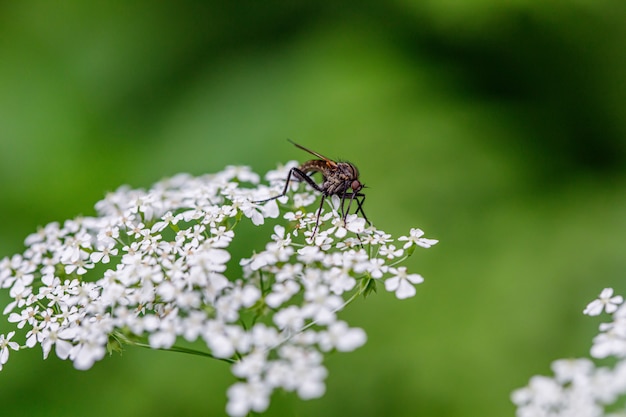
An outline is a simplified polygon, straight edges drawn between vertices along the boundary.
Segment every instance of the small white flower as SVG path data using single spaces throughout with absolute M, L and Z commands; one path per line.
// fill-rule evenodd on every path
M 87 254 L 81 251 L 81 258 L 74 260 L 71 264 L 65 265 L 65 273 L 69 275 L 75 272 L 76 274 L 81 275 L 86 274 L 88 269 L 93 269 L 95 265 L 92 263 L 86 261 Z
M 20 308 L 26 304 L 26 300 L 31 296 L 32 292 L 32 288 L 30 285 L 26 285 L 22 280 L 16 280 L 11 288 L 9 292 L 10 297 L 15 301 L 9 302 L 3 311 L 3 314 L 9 314 L 15 307 Z
M 328 274 L 328 278 L 329 290 L 333 293 L 339 295 L 343 294 L 345 292 L 350 291 L 354 288 L 356 284 L 356 280 L 345 270 L 338 268 L 331 268 Z
M 16 333 L 12 331 L 5 336 L 4 334 L 0 334 L 0 370 L 2 369 L 3 365 L 7 363 L 9 356 L 9 349 L 16 350 L 16 352 L 19 348 L 19 346 L 16 342 L 12 342 L 11 339 Z
M 272 287 L 272 292 L 266 296 L 265 300 L 268 306 L 273 308 L 277 308 L 296 294 L 300 291 L 300 286 L 294 281 L 289 280 L 282 282 L 276 282 Z
M 280 212 L 277 200 L 270 200 L 262 206 L 261 210 L 264 217 L 271 218 L 276 218 L 279 216 Z M 254 219 L 253 217 L 253 221 L 254 223 Z
M 179 321 L 175 317 L 170 316 L 160 321 L 158 330 L 151 333 L 148 338 L 150 346 L 154 349 L 161 349 L 159 348 L 167 349 L 175 344 L 177 333 L 177 329 L 181 328 Z
M 563 394 L 562 387 L 552 379 L 544 376 L 533 376 L 529 382 L 529 386 L 518 390 L 514 391 L 512 395 L 512 399 L 515 404 L 519 406 L 525 406 L 529 404 L 536 403 L 540 404 L 542 407 L 546 406 L 557 405 Z
M 101 263 L 107 264 L 111 261 L 110 256 L 114 256 L 118 254 L 118 249 L 113 247 L 113 243 L 107 245 L 101 244 L 97 247 L 98 250 L 91 253 L 89 256 L 90 261 L 94 263 L 98 263 L 103 262 Z
M 275 324 L 277 325 L 279 329 L 288 329 L 294 331 L 298 331 L 303 327 L 304 323 L 304 316 L 301 310 L 297 307 L 293 305 L 288 307 L 281 310 L 275 314 L 273 319 Z
M 215 248 L 221 248 L 228 247 L 235 235 L 233 230 L 227 230 L 225 226 L 220 226 L 217 228 L 214 227 L 210 229 L 211 234 L 211 238 L 208 240 L 211 242 L 211 246 Z
M 279 344 L 280 338 L 279 334 L 277 329 L 273 327 L 269 327 L 263 323 L 257 323 L 251 330 L 252 340 L 252 344 L 257 347 L 261 349 L 266 349 Z
M 273 239 L 275 243 L 281 247 L 286 247 L 291 245 L 291 238 L 290 236 L 285 234 L 285 229 L 284 227 L 280 225 L 276 225 L 274 228 L 274 234 L 271 235 L 272 241 Z
M 309 317 L 319 324 L 329 325 L 334 322 L 336 317 L 335 313 L 340 309 L 343 304 L 342 298 L 336 295 L 330 293 L 330 289 L 327 287 L 319 284 L 318 286 L 310 287 L 306 289 L 304 296 L 306 302 L 301 311 L 304 317 Z
M 259 175 L 253 172 L 250 167 L 244 166 L 234 166 L 230 165 L 226 167 L 224 172 L 224 176 L 228 178 L 235 178 L 241 181 L 249 182 L 253 184 L 257 184 L 260 179 Z
M 271 170 L 266 173 L 264 177 L 268 182 L 275 184 L 280 191 L 284 187 L 286 179 L 291 169 L 300 165 L 297 161 L 290 161 L 283 165 L 279 165 L 276 170 Z
M 234 302 L 246 308 L 252 306 L 258 301 L 261 296 L 261 291 L 256 287 L 252 285 L 246 285 L 241 287 L 235 287 L 229 296 Z
M 190 266 L 197 266 L 207 272 L 223 272 L 226 268 L 226 264 L 230 259 L 230 253 L 223 249 L 209 248 L 207 249 L 193 252 L 188 258 L 188 262 Z
M 201 334 L 203 325 L 207 318 L 207 314 L 202 311 L 191 311 L 188 316 L 183 318 L 181 321 L 182 330 L 181 332 L 183 336 L 187 341 L 192 342 L 196 340 Z
M 232 371 L 235 376 L 248 379 L 255 378 L 259 378 L 267 367 L 267 353 L 263 350 L 255 350 L 233 365 Z
M 75 369 L 86 370 L 92 367 L 95 362 L 103 358 L 106 352 L 105 348 L 107 339 L 106 335 L 90 329 L 82 329 L 77 338 L 78 343 L 71 348 L 69 354 L 69 358 L 73 361 Z
M 34 347 L 37 343 L 41 343 L 43 339 L 42 329 L 47 325 L 45 324 L 37 322 L 32 325 L 31 329 L 27 332 L 26 337 L 26 341 L 25 345 L 30 348 Z
M 323 395 L 325 391 L 325 386 L 324 381 L 327 375 L 327 370 L 321 365 L 322 355 L 316 350 L 293 345 L 285 345 L 279 349 L 279 355 L 282 359 L 286 360 L 289 365 L 286 370 L 282 383 L 283 388 L 289 391 L 295 390 L 300 398 L 305 399 L 317 398 Z
M 413 245 L 417 245 L 425 248 L 429 248 L 434 245 L 438 243 L 438 240 L 433 239 L 423 238 L 424 232 L 420 229 L 415 228 L 411 228 L 409 236 L 402 236 L 397 239 L 400 241 L 407 241 L 404 246 L 404 249 L 406 249 Z
M 363 242 L 357 238 L 352 237 L 348 237 L 348 238 L 342 240 L 338 242 L 337 242 L 336 246 L 338 249 L 345 250 L 356 248 L 361 246 L 364 242 Z
M 318 247 L 323 251 L 328 250 L 331 246 L 333 242 L 333 238 L 328 231 L 317 232 L 314 237 L 311 230 L 304 233 L 309 239 L 313 239 L 313 244 Z
M 406 267 L 401 267 L 397 268 L 390 268 L 390 273 L 394 275 L 394 276 L 385 280 L 385 287 L 387 291 L 395 291 L 397 299 L 405 299 L 414 296 L 416 292 L 415 287 L 411 284 L 418 284 L 424 281 L 422 277 L 418 274 L 407 274 Z
M 323 260 L 324 256 L 322 252 L 318 246 L 305 246 L 297 251 L 298 255 L 298 260 L 307 265 L 313 263 L 313 262 Z
M 63 360 L 67 359 L 73 346 L 72 343 L 60 337 L 59 332 L 62 329 L 58 323 L 52 323 L 43 331 L 41 347 L 42 346 L 44 360 L 47 358 L 53 345 L 55 346 L 55 350 L 58 357 Z
M 297 223 L 295 227 L 296 227 L 296 229 L 305 227 L 304 218 L 305 220 L 305 213 L 300 210 L 299 210 L 295 212 L 288 211 L 283 216 L 283 218 L 293 223 Z
M 35 306 L 29 306 L 22 310 L 20 314 L 14 313 L 10 313 L 9 318 L 8 316 L 8 321 L 13 323 L 17 323 L 17 328 L 22 329 L 27 323 L 32 324 L 36 321 L 36 316 L 39 311 L 39 306 Z
M 295 193 L 293 197 L 293 203 L 295 207 L 306 207 L 312 204 L 317 200 L 316 196 L 310 193 Z
M 252 203 L 248 201 L 244 201 L 240 203 L 240 207 L 242 211 L 245 216 L 251 219 L 254 225 L 260 225 L 264 224 L 264 217 L 262 212 L 257 206 L 257 205 Z
M 320 348 L 324 351 L 328 351 L 334 349 L 344 352 L 352 351 L 365 344 L 367 338 L 365 332 L 359 328 L 349 328 L 346 322 L 339 321 L 330 325 L 327 331 L 323 331 L 319 333 L 319 342 Z
M 572 382 L 584 381 L 588 379 L 594 370 L 594 364 L 588 359 L 582 358 L 584 359 L 567 359 L 557 360 L 552 363 L 551 367 L 555 375 L 555 380 L 562 384 L 566 384 Z
M 588 304 L 583 313 L 590 316 L 595 316 L 599 315 L 604 311 L 610 314 L 615 312 L 620 304 L 623 302 L 623 297 L 619 295 L 613 296 L 613 288 L 606 288 L 602 290 L 602 291 L 598 299 L 595 300 Z
M 346 219 L 346 229 L 354 233 L 362 233 L 365 231 L 365 227 L 366 223 L 365 219 L 356 215 L 348 215 Z
M 251 381 L 247 382 L 237 382 L 228 389 L 227 394 L 229 399 L 226 408 L 227 413 L 233 417 L 247 416 L 251 410 L 258 413 L 265 411 L 269 405 L 269 397 L 271 393 L 271 388 L 262 381 Z
M 376 258 L 374 259 L 370 259 L 367 266 L 367 270 L 369 271 L 372 277 L 377 279 L 382 277 L 384 273 L 388 271 L 389 267 L 385 263 L 383 259 Z
M 593 345 L 590 351 L 591 357 L 602 359 L 610 356 L 621 357 L 626 357 L 626 340 L 615 332 L 609 331 L 604 333 L 601 333 L 593 339 Z
M 218 358 L 229 358 L 233 356 L 235 352 L 235 346 L 226 333 L 224 324 L 215 320 L 213 320 L 206 323 L 202 332 L 202 337 L 211 351 L 212 355 Z
M 403 255 L 403 249 L 398 249 L 393 245 L 382 245 L 379 250 L 379 254 L 384 257 L 391 260 L 392 259 L 399 257 Z
M 306 400 L 320 397 L 324 395 L 326 388 L 324 382 L 328 372 L 323 366 L 310 366 L 297 369 L 296 376 L 298 383 L 296 391 L 300 398 Z

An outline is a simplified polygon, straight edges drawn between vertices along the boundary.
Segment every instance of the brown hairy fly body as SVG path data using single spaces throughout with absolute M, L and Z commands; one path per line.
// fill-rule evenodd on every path
M 366 186 L 359 180 L 359 172 L 355 165 L 349 162 L 337 162 L 288 139 L 295 146 L 319 158 L 302 163 L 299 167 L 291 168 L 288 174 L 285 186 L 281 194 L 273 197 L 255 202 L 261 203 L 273 200 L 286 195 L 292 177 L 304 181 L 314 189 L 322 194 L 320 205 L 317 214 L 315 227 L 312 236 L 316 234 L 319 224 L 321 210 L 326 197 L 337 195 L 341 201 L 341 218 L 345 222 L 353 201 L 356 200 L 357 204 L 356 214 L 361 213 L 367 223 L 371 224 L 363 210 L 365 194 L 360 191 Z M 322 184 L 317 184 L 310 176 L 319 172 L 322 176 Z M 345 206 L 346 200 L 349 204 Z

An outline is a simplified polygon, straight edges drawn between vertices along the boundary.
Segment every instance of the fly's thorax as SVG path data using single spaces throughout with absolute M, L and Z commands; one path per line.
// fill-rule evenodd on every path
M 359 173 L 357 169 L 353 164 L 346 162 L 339 162 L 336 166 L 336 176 L 338 180 L 345 181 L 349 181 L 351 182 L 358 179 Z
M 361 183 L 357 180 L 359 174 L 357 169 L 353 164 L 345 162 L 339 162 L 331 173 L 324 178 L 324 183 L 322 188 L 324 189 L 327 195 L 343 195 L 350 189 L 357 193 L 362 187 Z

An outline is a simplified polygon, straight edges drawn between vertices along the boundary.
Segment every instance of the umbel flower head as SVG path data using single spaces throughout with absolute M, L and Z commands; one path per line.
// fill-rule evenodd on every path
M 221 172 L 197 177 L 181 174 L 157 183 L 147 190 L 122 187 L 95 204 L 97 215 L 49 224 L 25 239 L 26 251 L 0 260 L 0 288 L 8 290 L 12 301 L 2 311 L 23 335 L 22 345 L 15 341 L 15 330 L 0 336 L 0 369 L 7 363 L 10 351 L 41 346 L 45 360 L 53 350 L 59 358 L 71 360 L 77 369 L 87 370 L 107 353 L 128 344 L 167 350 L 192 351 L 176 344 L 203 340 L 207 351 L 193 352 L 229 362 L 238 381 L 228 389 L 227 413 L 240 417 L 251 411 L 262 412 L 268 407 L 272 390 L 279 388 L 297 393 L 303 400 L 323 396 L 327 371 L 322 362 L 326 351 L 351 351 L 366 343 L 366 332 L 339 319 L 337 313 L 358 296 L 373 291 L 378 282 L 401 298 L 411 297 L 422 277 L 398 265 L 418 247 L 428 248 L 438 241 L 424 238 L 422 230 L 414 229 L 395 246 L 392 236 L 365 223 L 365 219 L 349 214 L 344 221 L 338 213 L 339 201 L 335 197 L 320 214 L 320 228 L 313 234 L 317 213 L 307 210 L 319 195 L 295 181 L 291 194 L 263 204 L 253 203 L 282 191 L 287 174 L 294 162 L 266 174 L 269 185 L 261 185 L 259 176 L 248 168 L 230 166 Z M 240 260 L 232 259 L 228 248 L 236 237 L 235 228 L 246 221 L 258 226 L 279 216 L 287 221 L 260 230 L 270 236 L 264 248 Z
M 590 316 L 597 316 L 604 312 L 611 315 L 612 321 L 599 326 L 600 333 L 594 338 L 590 354 L 592 358 L 608 362 L 611 366 L 599 366 L 590 358 L 562 359 L 554 361 L 551 366 L 555 377 L 536 375 L 531 378 L 527 386 L 514 391 L 510 397 L 517 408 L 517 417 L 622 417 L 626 415 L 624 400 L 626 393 L 626 305 L 621 295 L 613 295 L 613 288 L 605 288 L 597 299 L 588 304 L 583 313 Z

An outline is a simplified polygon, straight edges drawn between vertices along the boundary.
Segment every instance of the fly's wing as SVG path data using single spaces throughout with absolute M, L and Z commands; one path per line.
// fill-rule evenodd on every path
M 319 158 L 324 160 L 328 166 L 332 167 L 336 167 L 337 163 L 329 158 L 326 157 L 301 145 L 298 144 L 289 139 L 287 139 L 288 141 L 297 147 Z

